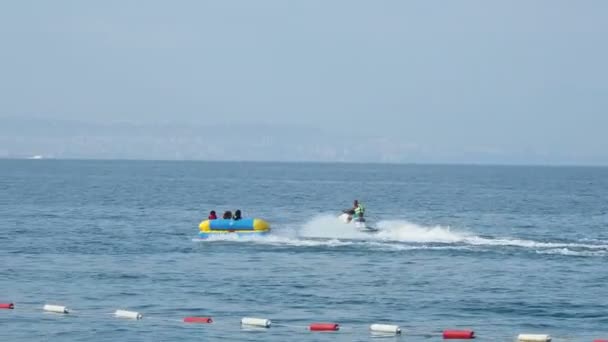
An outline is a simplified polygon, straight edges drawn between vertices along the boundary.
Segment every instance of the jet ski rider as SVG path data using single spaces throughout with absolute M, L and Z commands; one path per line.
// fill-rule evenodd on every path
M 354 200 L 353 204 L 353 208 L 343 211 L 348 214 L 349 214 L 349 218 L 348 222 L 352 221 L 352 219 L 356 219 L 358 221 L 363 221 L 364 219 L 365 208 L 362 204 L 357 201 L 359 200 Z
M 362 221 L 364 220 L 365 207 L 360 203 L 356 200 L 354 202 L 355 207 L 354 210 L 354 214 L 353 218 L 356 218 L 357 220 Z

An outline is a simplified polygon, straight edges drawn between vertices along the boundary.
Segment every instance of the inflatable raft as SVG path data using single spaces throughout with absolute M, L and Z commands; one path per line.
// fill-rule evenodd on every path
M 240 220 L 225 219 L 205 220 L 199 224 L 199 238 L 207 238 L 214 235 L 233 234 L 250 236 L 251 235 L 262 235 L 267 234 L 270 230 L 270 225 L 267 221 L 257 218 L 244 218 Z

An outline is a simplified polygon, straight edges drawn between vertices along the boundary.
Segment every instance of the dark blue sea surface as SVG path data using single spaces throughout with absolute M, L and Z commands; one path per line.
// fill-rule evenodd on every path
M 16 310 L 0 310 L 0 341 L 172 341 L 227 340 L 250 341 L 376 341 L 368 330 L 371 323 L 399 324 L 405 335 L 387 340 L 439 341 L 442 329 L 473 328 L 480 341 L 512 341 L 518 333 L 547 333 L 556 340 L 585 341 L 608 336 L 608 169 L 588 167 L 532 167 L 219 162 L 0 160 L 0 302 L 15 302 Z M 197 239 L 198 224 L 212 208 L 218 211 L 242 209 L 244 216 L 264 218 L 272 224 L 273 232 L 267 237 Z M 377 234 L 361 233 L 335 219 L 355 198 L 366 204 L 368 221 L 381 229 Z M 264 331 L 241 329 L 240 318 L 247 316 L 272 319 L 274 326 Z M 312 333 L 303 328 L 313 322 L 337 322 L 343 327 L 338 333 Z M 145 316 L 141 321 L 120 320 L 111 315 L 117 309 L 139 311 Z M 187 316 L 213 316 L 213 325 L 186 325 L 180 321 Z M 68 315 L 42 313 L 44 303 L 65 305 L 73 311 Z

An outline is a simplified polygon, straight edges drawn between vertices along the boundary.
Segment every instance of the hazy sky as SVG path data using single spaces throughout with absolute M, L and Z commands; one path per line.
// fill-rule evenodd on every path
M 323 129 L 328 136 L 322 147 L 331 148 L 361 136 L 384 139 L 395 145 L 405 146 L 398 161 L 441 161 L 444 155 L 447 162 L 608 163 L 608 1 L 310 1 L 124 1 L 19 1 L 0 2 L 0 125 L 8 118 L 39 120 L 75 120 L 88 123 L 108 123 L 204 125 L 213 124 L 283 124 Z M 22 141 L 18 127 L 2 138 L 0 149 L 7 156 Z

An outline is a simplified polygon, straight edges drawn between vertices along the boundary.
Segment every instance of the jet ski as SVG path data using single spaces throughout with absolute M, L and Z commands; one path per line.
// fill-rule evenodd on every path
M 368 225 L 364 217 L 358 217 L 353 219 L 354 211 L 350 209 L 343 211 L 341 215 L 338 217 L 343 223 L 347 224 L 352 225 L 358 230 L 364 232 L 377 232 L 379 229 Z

